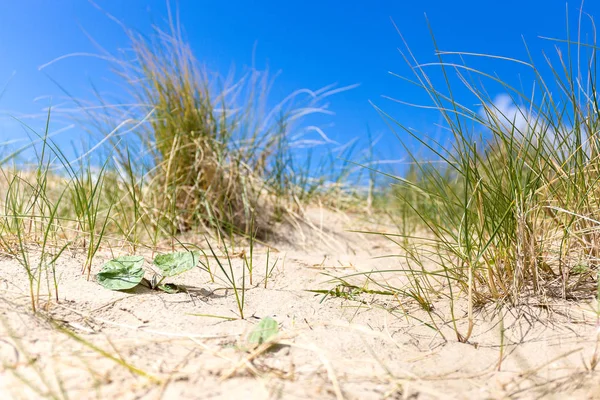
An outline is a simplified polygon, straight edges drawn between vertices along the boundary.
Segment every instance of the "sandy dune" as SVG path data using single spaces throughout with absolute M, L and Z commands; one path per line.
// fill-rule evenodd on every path
M 60 303 L 49 302 L 46 310 L 34 316 L 29 310 L 26 272 L 11 258 L 0 255 L 0 353 L 3 364 L 0 376 L 0 391 L 4 399 L 35 399 L 44 396 L 77 399 L 177 399 L 307 399 L 440 399 L 563 398 L 600 399 L 600 373 L 586 371 L 593 356 L 599 328 L 588 304 L 557 302 L 549 308 L 537 298 L 525 307 L 495 312 L 493 306 L 478 311 L 475 331 L 469 343 L 458 343 L 450 322 L 440 327 L 441 334 L 428 326 L 428 314 L 406 299 L 367 293 L 348 293 L 339 297 L 327 297 L 307 290 L 332 289 L 331 277 L 402 266 L 402 258 L 376 258 L 399 250 L 383 238 L 348 232 L 369 225 L 361 220 L 315 210 L 310 214 L 315 227 L 282 231 L 287 238 L 270 252 L 270 264 L 279 259 L 265 289 L 264 284 L 266 252 L 263 246 L 255 251 L 253 282 L 245 293 L 245 320 L 216 318 L 197 314 L 236 318 L 236 297 L 219 282 L 213 283 L 206 272 L 197 268 L 172 280 L 187 287 L 187 293 L 167 294 L 143 288 L 128 292 L 111 292 L 80 275 L 83 256 L 75 251 L 62 257 L 58 265 Z M 281 325 L 276 347 L 251 348 L 245 339 L 260 320 L 269 315 Z M 106 249 L 95 259 L 95 272 L 120 249 Z M 447 321 L 451 320 L 448 301 L 440 300 L 433 310 Z M 242 261 L 237 247 L 232 262 L 240 280 Z M 459 326 L 465 326 L 465 307 L 458 303 L 456 316 Z M 390 284 L 403 285 L 405 277 L 386 275 Z M 347 278 L 360 286 L 365 277 Z

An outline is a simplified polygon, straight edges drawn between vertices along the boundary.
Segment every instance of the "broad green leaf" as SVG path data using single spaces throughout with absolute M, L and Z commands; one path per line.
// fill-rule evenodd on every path
M 175 276 L 194 268 L 198 263 L 200 258 L 199 256 L 199 252 L 190 252 L 186 251 L 184 252 L 177 252 L 156 256 L 154 260 L 154 265 L 161 270 L 162 276 L 169 277 Z
M 158 288 L 166 293 L 170 294 L 174 294 L 180 292 L 180 288 L 176 285 L 171 283 L 166 283 L 168 284 L 164 284 L 158 285 Z
M 144 258 L 140 256 L 124 256 L 112 260 L 105 263 L 101 271 L 96 276 L 97 282 L 104 287 L 111 290 L 124 290 L 133 288 L 140 283 L 143 278 L 144 270 L 142 269 Z
M 278 334 L 279 331 L 278 324 L 275 320 L 269 317 L 267 317 L 262 319 L 258 325 L 253 330 L 248 337 L 248 343 L 254 345 L 260 345 Z

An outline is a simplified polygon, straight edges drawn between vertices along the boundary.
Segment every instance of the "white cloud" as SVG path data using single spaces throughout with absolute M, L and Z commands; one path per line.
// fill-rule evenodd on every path
M 529 108 L 516 105 L 511 97 L 506 92 L 496 96 L 491 104 L 486 104 L 480 108 L 479 113 L 484 120 L 483 124 L 491 130 L 504 132 L 506 134 L 514 133 L 514 137 L 521 140 L 525 139 L 534 146 L 544 143 L 553 154 L 561 154 L 563 158 L 569 158 L 576 149 L 576 137 L 572 125 L 561 123 L 556 127 L 557 122 L 548 120 L 552 114 L 546 111 L 539 115 Z M 581 147 L 586 154 L 590 155 L 591 148 L 590 141 L 597 138 L 589 139 L 590 132 L 586 132 L 581 139 Z
M 489 126 L 496 126 L 503 129 L 506 132 L 516 131 L 522 135 L 527 135 L 528 131 L 536 128 L 537 117 L 529 110 L 516 105 L 508 94 L 503 93 L 496 96 L 492 104 L 486 105 L 481 108 L 480 113 L 483 117 L 488 119 Z

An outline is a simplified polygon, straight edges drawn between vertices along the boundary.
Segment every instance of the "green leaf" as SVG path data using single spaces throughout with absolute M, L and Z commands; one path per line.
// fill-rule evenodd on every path
M 158 288 L 166 293 L 170 294 L 174 294 L 180 292 L 180 288 L 176 285 L 171 283 L 166 283 L 168 284 L 164 284 L 158 285 Z
M 254 329 L 250 334 L 247 339 L 249 344 L 256 345 L 260 345 L 277 335 L 279 331 L 278 324 L 275 320 L 269 317 L 265 317 L 267 318 L 262 319 L 258 325 Z
M 200 258 L 198 251 L 190 252 L 187 251 L 183 252 L 177 252 L 156 256 L 153 262 L 155 266 L 161 270 L 162 276 L 169 277 L 175 276 L 194 268 L 198 263 Z
M 104 287 L 111 290 L 124 290 L 133 288 L 140 283 L 143 278 L 144 272 L 142 268 L 144 262 L 144 258 L 140 256 L 124 256 L 112 260 L 105 263 L 101 271 L 96 276 L 97 282 Z

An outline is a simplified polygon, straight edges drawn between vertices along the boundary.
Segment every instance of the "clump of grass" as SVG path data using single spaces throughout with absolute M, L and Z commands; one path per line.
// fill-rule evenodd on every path
M 123 58 L 103 53 L 102 58 L 111 62 L 117 75 L 127 88 L 130 97 L 121 104 L 110 104 L 99 91 L 91 108 L 87 102 L 75 99 L 84 113 L 84 124 L 103 137 L 101 141 L 111 143 L 111 150 L 127 193 L 127 207 L 117 206 L 123 210 L 134 210 L 136 217 L 121 218 L 124 233 L 138 239 L 141 232 L 154 232 L 153 237 L 164 236 L 171 237 L 191 229 L 216 232 L 222 237 L 232 233 L 245 235 L 254 234 L 263 237 L 270 231 L 272 222 L 299 215 L 299 208 L 325 187 L 325 178 L 312 178 L 316 169 L 310 162 L 298 165 L 297 149 L 332 143 L 319 128 L 300 122 L 307 117 L 316 114 L 330 114 L 325 98 L 348 88 L 326 87 L 316 91 L 298 90 L 274 105 L 268 93 L 274 82 L 268 73 L 251 69 L 238 79 L 211 73 L 195 58 L 189 45 L 184 41 L 179 26 L 171 19 L 168 33 L 156 27 L 152 37 L 143 36 L 121 25 L 130 40 L 131 50 Z M 305 140 L 311 131 L 320 135 L 318 140 Z
M 103 209 L 104 203 L 103 195 L 104 175 L 106 163 L 95 173 L 91 165 L 81 166 L 77 171 L 67 163 L 67 171 L 72 175 L 72 184 L 69 186 L 70 190 L 70 199 L 77 218 L 78 226 L 80 232 L 83 240 L 83 248 L 86 253 L 86 260 L 82 268 L 82 273 L 86 273 L 88 278 L 90 277 L 93 258 L 101 246 L 104 235 L 110 216 L 113 204 L 109 203 L 106 209 Z
M 69 245 L 86 253 L 82 271 L 89 278 L 96 253 L 104 246 L 128 246 L 134 255 L 141 246 L 155 251 L 168 239 L 173 250 L 181 232 L 215 233 L 219 241 L 229 238 L 232 247 L 239 234 L 250 239 L 251 250 L 244 269 L 253 283 L 253 240 L 269 234 L 273 222 L 301 217 L 303 205 L 326 192 L 339 188 L 343 174 L 324 158 L 315 168 L 313 161 L 321 155 L 299 162 L 306 153 L 312 154 L 317 145 L 333 143 L 320 129 L 300 121 L 313 114 L 331 114 L 326 101 L 329 96 L 348 89 L 329 86 L 316 91 L 298 90 L 272 106 L 268 92 L 274 81 L 269 74 L 252 69 L 236 80 L 208 72 L 194 57 L 178 28 L 171 24 L 169 34 L 157 28 L 149 39 L 123 27 L 131 42 L 131 51 L 121 58 L 105 54 L 100 57 L 110 62 L 130 96 L 125 103 L 109 104 L 99 90 L 93 104 L 68 96 L 77 103 L 82 127 L 100 135 L 100 142 L 71 161 L 49 135 L 50 113 L 45 134 L 40 134 L 23 124 L 24 130 L 38 138 L 12 152 L 4 150 L 0 163 L 0 208 L 0 249 L 19 261 L 29 276 L 31 304 L 34 311 L 38 311 L 44 270 L 49 294 L 54 285 L 54 298 L 58 301 L 57 259 Z M 23 171 L 24 160 L 32 157 L 38 161 L 33 173 Z M 235 290 L 242 317 L 244 291 Z M 307 139 L 309 132 L 317 132 L 319 140 Z M 205 254 L 210 277 L 215 281 Z M 30 254 L 41 255 L 38 263 Z
M 242 281 L 241 288 L 238 284 L 227 245 L 223 242 L 224 255 L 227 261 L 228 269 L 223 265 L 210 242 L 206 238 L 206 241 L 211 253 L 218 265 L 226 280 L 231 286 L 234 292 L 240 318 L 244 319 L 245 298 L 246 286 L 246 265 L 242 266 Z
M 597 269 L 600 227 L 600 187 L 597 182 L 600 157 L 598 131 L 600 124 L 596 94 L 597 86 L 595 41 L 588 46 L 567 36 L 567 40 L 555 40 L 559 49 L 555 60 L 545 54 L 546 66 L 538 66 L 533 59 L 519 60 L 490 55 L 437 51 L 437 63 L 420 64 L 407 46 L 403 55 L 413 74 L 413 79 L 402 78 L 425 91 L 432 103 L 423 107 L 435 109 L 442 118 L 451 138 L 450 145 L 445 147 L 422 132 L 416 132 L 380 110 L 397 132 L 420 142 L 435 157 L 436 165 L 420 159 L 405 146 L 415 166 L 405 178 L 398 177 L 396 190 L 401 206 L 418 218 L 418 226 L 400 235 L 407 239 L 396 241 L 405 251 L 412 284 L 429 305 L 433 296 L 447 296 L 452 302 L 463 293 L 468 300 L 468 325 L 466 332 L 459 332 L 454 311 L 452 317 L 459 340 L 468 341 L 473 323 L 473 307 L 491 301 L 508 302 L 515 305 L 531 295 L 576 298 L 594 296 L 595 272 L 582 279 L 574 279 L 576 267 L 583 264 L 592 271 Z M 530 94 L 491 73 L 472 67 L 466 62 L 471 57 L 482 57 L 519 64 L 533 78 Z M 509 115 L 496 103 L 485 86 L 486 82 L 505 94 L 516 111 Z M 456 81 L 470 94 L 470 99 L 457 96 Z M 430 72 L 434 68 L 441 72 L 442 86 L 433 83 L 441 81 Z M 478 106 L 466 106 L 474 99 Z
M 32 311 L 37 312 L 40 307 L 41 286 L 45 277 L 49 298 L 54 288 L 54 298 L 58 301 L 59 296 L 55 265 L 57 260 L 69 244 L 60 223 L 64 209 L 63 200 L 67 195 L 69 185 L 56 188 L 50 188 L 52 180 L 49 176 L 51 147 L 48 141 L 47 125 L 44 135 L 39 135 L 42 145 L 37 154 L 38 162 L 32 170 L 20 170 L 15 166 L 8 168 L 0 163 L 0 192 L 3 197 L 0 201 L 0 251 L 17 261 L 26 272 L 29 284 L 29 294 Z M 13 159 L 18 154 L 12 153 L 6 160 Z M 37 256 L 37 263 L 33 260 Z

